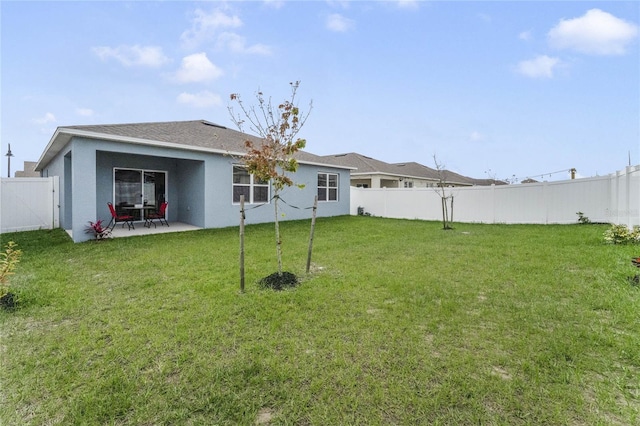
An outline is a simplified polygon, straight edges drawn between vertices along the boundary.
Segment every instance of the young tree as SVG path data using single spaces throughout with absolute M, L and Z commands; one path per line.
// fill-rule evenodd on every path
M 438 173 L 438 177 L 439 179 L 437 191 L 441 198 L 442 210 L 442 215 L 443 229 L 446 230 L 453 229 L 451 225 L 453 216 L 453 194 L 447 195 L 446 191 L 446 187 L 445 166 L 439 162 L 435 154 L 433 156 L 435 166 Z M 449 214 L 449 199 L 450 201 L 450 207 L 451 211 Z
M 243 158 L 243 162 L 249 172 L 259 179 L 265 181 L 270 181 L 274 192 L 273 196 L 276 250 L 278 265 L 278 275 L 282 276 L 282 255 L 278 208 L 279 194 L 286 187 L 295 185 L 288 174 L 296 171 L 298 167 L 294 154 L 305 147 L 306 140 L 296 137 L 309 116 L 312 106 L 311 101 L 307 113 L 302 113 L 296 104 L 296 96 L 300 81 L 290 83 L 291 93 L 290 98 L 274 107 L 270 98 L 266 99 L 261 91 L 256 92 L 257 106 L 246 107 L 239 94 L 231 94 L 230 99 L 238 105 L 241 113 L 235 114 L 232 106 L 228 107 L 232 120 L 239 130 L 244 132 L 245 124 L 248 123 L 250 131 L 261 138 L 259 146 L 250 140 L 244 141 L 247 152 Z

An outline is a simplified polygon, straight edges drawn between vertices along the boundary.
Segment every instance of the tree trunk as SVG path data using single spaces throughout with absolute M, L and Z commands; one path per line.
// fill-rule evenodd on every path
M 276 248 L 277 259 L 278 265 L 278 275 L 282 276 L 282 259 L 281 242 L 279 226 L 279 220 L 278 205 L 279 197 L 277 193 L 274 197 L 275 223 L 274 221 L 275 228 Z
M 314 203 L 313 207 L 311 227 L 309 242 L 308 253 L 306 268 L 307 275 L 310 271 L 313 244 L 314 232 L 315 229 L 316 215 L 318 198 L 316 194 L 314 199 Z

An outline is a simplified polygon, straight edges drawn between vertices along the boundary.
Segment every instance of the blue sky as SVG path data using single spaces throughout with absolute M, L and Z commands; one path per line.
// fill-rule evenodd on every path
M 433 168 L 434 156 L 447 168 L 468 176 L 547 180 L 568 179 L 567 169 L 577 168 L 579 178 L 613 173 L 631 163 L 640 165 L 640 3 L 633 1 L 491 1 L 398 1 L 376 2 L 358 1 L 106 2 L 0 2 L 1 35 L 1 174 L 7 176 L 6 147 L 11 143 L 13 172 L 22 168 L 22 161 L 37 161 L 58 126 L 205 119 L 233 128 L 228 110 L 230 93 L 239 93 L 247 104 L 252 104 L 257 89 L 279 101 L 289 97 L 289 81 L 302 81 L 297 95 L 302 111 L 313 101 L 312 112 L 300 136 L 307 138 L 307 150 L 320 155 L 356 152 L 388 162 L 416 161 Z

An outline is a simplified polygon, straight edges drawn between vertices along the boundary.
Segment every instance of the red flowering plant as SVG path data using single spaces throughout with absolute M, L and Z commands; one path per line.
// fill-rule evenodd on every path
M 93 234 L 96 240 L 100 240 L 108 238 L 111 236 L 111 231 L 109 228 L 102 225 L 103 221 L 99 220 L 95 222 L 89 221 L 89 225 L 86 228 L 85 232 L 89 234 Z

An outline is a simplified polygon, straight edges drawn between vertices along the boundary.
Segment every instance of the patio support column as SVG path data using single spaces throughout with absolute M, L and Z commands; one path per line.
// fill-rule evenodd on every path
M 85 228 L 89 221 L 95 222 L 97 220 L 96 209 L 96 156 L 95 145 L 87 141 L 74 139 L 72 142 L 71 169 L 71 181 L 73 202 L 72 203 L 72 229 L 74 242 L 80 242 L 92 239 L 91 235 L 85 233 Z
M 381 188 L 381 181 L 380 176 L 379 176 L 376 175 L 371 177 L 371 188 Z

